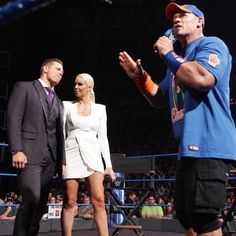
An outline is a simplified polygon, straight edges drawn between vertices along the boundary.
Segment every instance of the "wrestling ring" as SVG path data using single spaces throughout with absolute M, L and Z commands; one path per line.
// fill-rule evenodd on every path
M 163 236 L 180 236 L 184 235 L 184 230 L 177 219 L 150 219 L 134 218 L 132 217 L 135 211 L 145 204 L 147 197 L 156 190 L 156 184 L 163 182 L 174 182 L 175 178 L 167 178 L 157 177 L 156 170 L 156 162 L 159 158 L 166 157 L 174 157 L 177 155 L 175 154 L 160 154 L 150 155 L 126 156 L 123 154 L 112 154 L 113 169 L 117 174 L 117 180 L 115 184 L 108 181 L 104 183 L 106 193 L 108 197 L 108 202 L 106 207 L 109 209 L 108 214 L 109 227 L 110 235 L 121 235 L 130 236 L 134 235 L 141 236 L 152 236 L 156 235 Z M 97 235 L 95 223 L 91 220 L 86 220 L 78 218 L 75 218 L 72 235 L 80 235 L 93 236 Z M 54 236 L 61 235 L 61 230 L 60 219 L 55 219 L 41 220 L 39 235 L 50 236 Z M 141 197 L 139 203 L 131 205 L 131 206 L 124 203 L 124 191 L 143 191 L 144 194 Z M 222 227 L 225 236 L 235 236 L 236 224 L 230 220 L 228 214 L 224 214 L 223 219 Z M 0 221 L 0 236 L 4 235 L 5 236 L 12 235 L 14 221 Z M 145 174 L 146 178 L 138 179 L 124 179 L 125 173 L 134 174 Z M 17 176 L 13 173 L 0 173 L 0 182 L 2 178 Z M 129 187 L 133 184 L 137 186 L 137 182 L 141 182 L 144 187 Z M 0 144 L 0 148 L 7 148 L 8 145 L 4 143 Z M 9 206 L 9 204 L 0 204 L 0 207 L 4 207 Z M 231 206 L 229 212 L 231 214 L 235 206 Z M 165 208 L 166 204 L 157 204 Z M 52 206 L 55 205 L 57 206 L 62 204 L 47 204 Z M 11 204 L 11 206 L 18 206 L 18 204 Z M 229 177 L 229 179 L 235 179 L 235 177 Z M 81 206 L 85 204 L 77 204 Z

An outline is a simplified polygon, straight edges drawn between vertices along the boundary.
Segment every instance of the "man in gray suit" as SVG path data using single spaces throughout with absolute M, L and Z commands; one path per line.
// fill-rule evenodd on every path
M 28 82 L 17 82 L 14 87 L 9 100 L 7 111 L 7 129 L 9 146 L 12 153 L 12 161 L 13 165 L 17 170 L 17 177 L 19 189 L 23 198 L 17 213 L 15 222 L 13 236 L 35 236 L 38 234 L 40 221 L 45 210 L 52 179 L 55 173 L 61 173 L 62 165 L 64 158 L 63 118 L 63 105 L 61 101 L 55 93 L 54 88 L 61 80 L 63 73 L 63 63 L 58 58 L 52 58 L 44 61 L 41 67 L 40 74 L 40 79 Z

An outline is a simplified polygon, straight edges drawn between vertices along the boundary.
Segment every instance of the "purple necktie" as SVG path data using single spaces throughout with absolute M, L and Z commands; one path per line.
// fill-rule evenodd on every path
M 45 87 L 46 91 L 47 89 L 48 95 L 47 93 L 49 103 L 52 103 L 52 101 L 54 97 L 54 90 L 53 89 L 49 87 Z

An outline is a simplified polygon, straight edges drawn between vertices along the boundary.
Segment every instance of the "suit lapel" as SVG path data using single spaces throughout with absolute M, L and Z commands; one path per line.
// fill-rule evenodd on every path
M 36 81 L 33 81 L 33 84 L 39 96 L 39 98 L 41 102 L 42 107 L 45 118 L 46 123 L 47 125 L 49 111 L 48 108 L 48 103 L 46 93 L 43 87 L 39 81 L 38 80 L 34 80 Z
M 42 107 L 45 118 L 45 122 L 47 126 L 48 123 L 49 117 L 49 106 L 46 93 L 43 87 L 39 81 L 37 80 L 36 80 L 32 82 L 39 96 L 39 98 L 41 102 Z M 62 102 L 55 93 L 55 95 L 54 100 L 57 100 L 52 102 L 54 103 L 55 102 L 57 105 L 58 103 L 59 109 L 60 124 L 62 127 L 63 123 L 63 117 L 64 107 Z
M 58 97 L 56 94 L 55 92 L 55 94 L 54 101 L 55 99 L 57 103 L 59 108 L 59 114 L 60 124 L 59 122 L 60 126 L 60 129 L 63 129 L 63 123 L 64 111 L 64 107 L 63 103 Z

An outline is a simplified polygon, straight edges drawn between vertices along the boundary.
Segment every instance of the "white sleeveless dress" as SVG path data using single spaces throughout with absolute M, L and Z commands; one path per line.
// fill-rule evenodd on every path
M 104 105 L 91 103 L 91 114 L 88 116 L 82 116 L 78 114 L 77 107 L 77 103 L 72 102 L 64 101 L 64 111 L 65 133 L 66 141 L 65 139 L 66 162 L 66 176 L 64 176 L 66 179 L 83 178 L 90 176 L 94 171 L 96 171 L 104 173 L 104 165 L 102 159 L 103 157 L 106 167 L 112 167 L 110 155 L 109 145 L 107 135 L 107 119 L 106 108 Z

